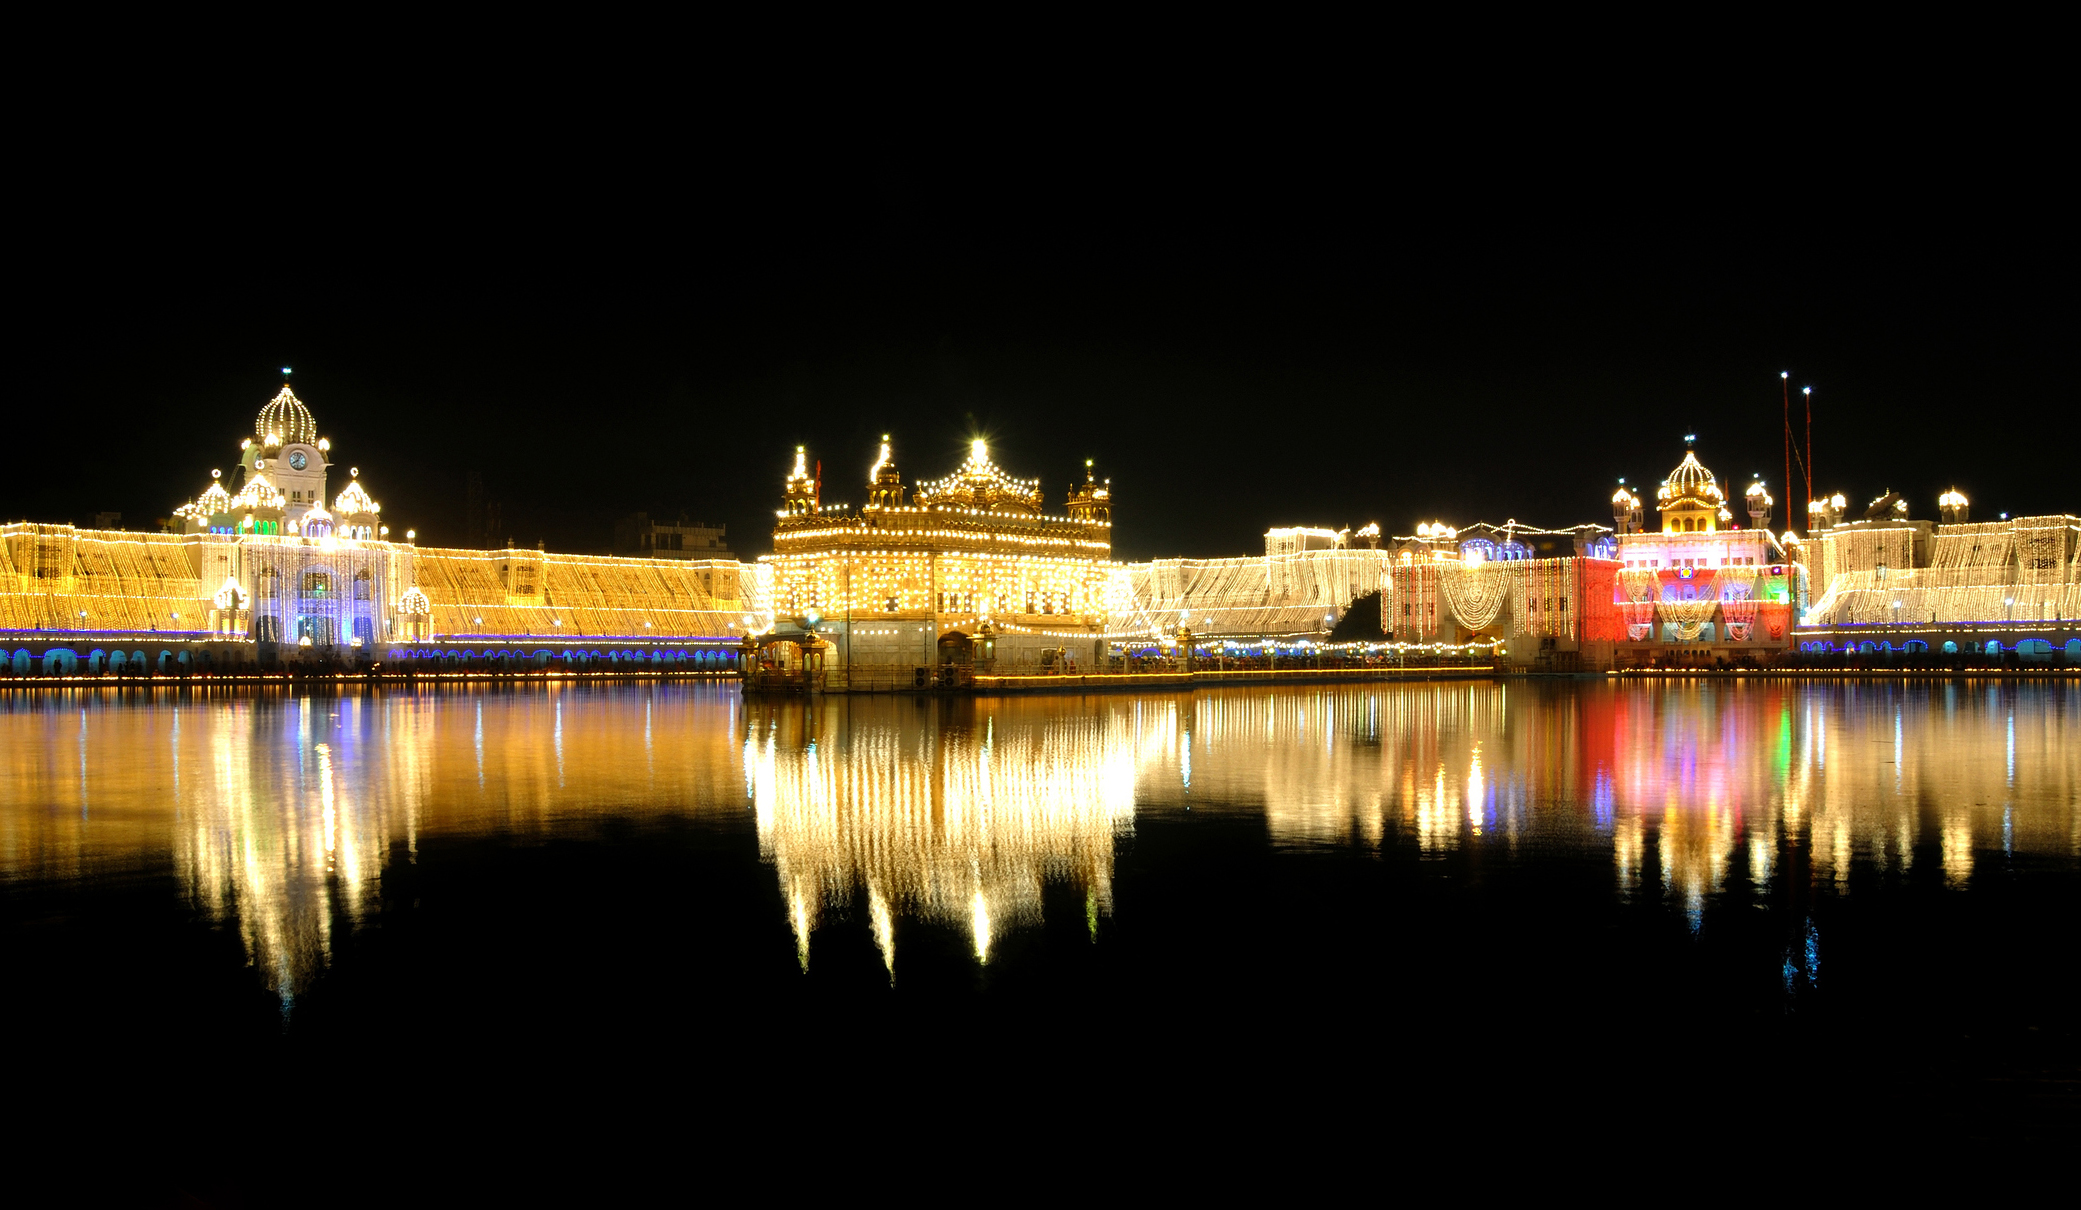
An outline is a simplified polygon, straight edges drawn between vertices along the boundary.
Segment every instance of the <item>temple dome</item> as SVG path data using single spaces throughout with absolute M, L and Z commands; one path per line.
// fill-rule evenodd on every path
M 283 445 L 294 444 L 316 445 L 318 438 L 315 422 L 306 406 L 294 394 L 285 382 L 280 392 L 263 407 L 256 421 L 255 435 L 263 444 L 271 440 Z
M 248 478 L 238 494 L 230 502 L 234 509 L 266 509 L 279 510 L 285 507 L 286 497 L 265 475 L 256 473 Z
M 1712 473 L 1697 460 L 1695 451 L 1687 450 L 1684 458 L 1658 490 L 1658 502 L 1665 505 L 1676 501 L 1690 499 L 1717 505 L 1725 501 L 1725 496 Z
M 231 510 L 231 494 L 224 488 L 219 478 L 213 478 L 210 484 L 198 498 L 195 503 L 203 515 L 223 514 Z
M 953 473 L 939 480 L 920 483 L 913 494 L 918 504 L 928 506 L 972 507 L 990 510 L 1002 510 L 1038 515 L 1044 502 L 1038 479 L 1028 480 L 1014 478 L 995 465 L 989 457 L 986 444 L 981 438 L 971 441 L 970 457 Z
M 357 475 L 335 499 L 333 512 L 341 518 L 378 515 L 381 508 L 359 483 Z

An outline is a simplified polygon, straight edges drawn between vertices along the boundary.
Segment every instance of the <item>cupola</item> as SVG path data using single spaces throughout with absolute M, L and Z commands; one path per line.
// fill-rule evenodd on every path
M 1718 487 L 1715 477 L 1697 459 L 1694 450 L 1687 448 L 1684 458 L 1657 491 L 1657 499 L 1665 533 L 1713 532 L 1723 524 L 1722 516 L 1727 516 L 1725 493 Z M 1696 441 L 1694 437 L 1686 436 L 1687 446 Z

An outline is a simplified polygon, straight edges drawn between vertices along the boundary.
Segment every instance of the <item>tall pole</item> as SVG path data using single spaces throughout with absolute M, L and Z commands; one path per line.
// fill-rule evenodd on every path
M 1811 415 L 1811 399 L 1812 387 L 1803 387 L 1803 394 L 1805 398 L 1806 426 L 1805 456 L 1804 463 L 1807 498 L 1812 499 L 1812 457 L 1811 438 L 1812 434 Z
M 1783 397 L 1783 432 L 1784 440 L 1785 476 L 1782 482 L 1788 495 L 1792 483 L 1789 417 L 1789 372 L 1781 372 L 1781 393 Z M 1788 518 L 1796 515 L 1788 500 Z

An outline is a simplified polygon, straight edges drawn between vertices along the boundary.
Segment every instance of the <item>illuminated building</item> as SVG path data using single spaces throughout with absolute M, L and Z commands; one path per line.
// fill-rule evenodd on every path
M 1507 665 L 1561 670 L 1608 668 L 1621 631 L 1611 602 L 1617 564 L 1611 531 L 1594 523 L 1551 531 L 1511 521 L 1499 526 L 1483 523 L 1463 530 L 1439 522 L 1418 524 L 1415 535 L 1397 540 L 1383 603 L 1383 629 L 1395 642 L 1415 645 L 1480 643 L 1496 648 Z
M 539 550 L 438 550 L 390 540 L 381 507 L 353 468 L 347 485 L 327 503 L 330 445 L 305 405 L 286 385 L 263 406 L 241 450 L 233 484 L 216 471 L 198 497 L 173 511 L 178 534 L 145 534 L 22 522 L 0 528 L 0 674 L 178 673 L 271 667 L 289 659 L 339 664 L 519 661 L 534 666 L 592 661 L 725 667 L 735 661 L 738 638 L 763 627 L 763 584 L 733 559 L 659 561 L 548 554 Z
M 1791 558 L 1769 527 L 1773 501 L 1760 481 L 1750 484 L 1741 501 L 1749 524 L 1741 526 L 1716 478 L 1687 447 L 1684 458 L 1656 490 L 1660 529 L 1649 532 L 1642 526 L 1643 502 L 1621 483 L 1611 500 L 1617 525 L 1617 605 L 1624 627 L 1614 658 L 1619 666 L 1764 663 L 1786 648 L 1795 608 L 1804 600 L 1805 570 Z
M 1801 616 L 1795 639 L 1803 652 L 2014 655 L 2026 661 L 2049 660 L 2056 649 L 2070 664 L 2081 661 L 2081 518 L 2069 515 L 2031 516 L 1972 523 L 1968 499 L 1954 488 L 1938 498 L 1940 523 L 1913 519 L 1908 500 L 1889 490 L 1870 502 L 1861 518 L 1845 520 L 1846 498 L 1840 493 L 1809 504 L 1810 534 L 1789 544 L 1824 589 Z
M 1047 515 L 1039 481 L 1012 478 L 992 462 L 984 441 L 973 441 L 969 458 L 949 476 L 906 489 L 886 438 L 865 477 L 865 503 L 857 507 L 823 500 L 821 475 L 811 470 L 806 449 L 798 448 L 774 532 L 774 553 L 761 560 L 771 567 L 772 608 L 785 629 L 815 628 L 838 649 L 826 665 L 825 688 L 910 688 L 938 665 L 992 661 L 999 670 L 1050 664 L 1059 659 L 1089 667 L 1105 655 L 1103 633 L 1111 571 L 1110 481 L 1096 479 L 1087 461 L 1085 481 L 1068 489 L 1063 515 Z
M 1174 635 L 1183 628 L 1204 639 L 1315 636 L 1329 632 L 1355 601 L 1382 589 L 1391 554 L 1380 549 L 1380 526 L 1371 524 L 1357 531 L 1301 527 L 1274 528 L 1265 534 L 1265 556 L 1204 559 L 1172 558 L 1125 565 L 1116 571 L 1109 632 L 1141 639 Z

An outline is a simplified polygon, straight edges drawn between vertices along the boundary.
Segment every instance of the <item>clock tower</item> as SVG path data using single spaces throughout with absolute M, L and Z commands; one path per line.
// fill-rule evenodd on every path
M 283 531 L 290 534 L 301 534 L 304 515 L 325 502 L 329 441 L 319 436 L 310 412 L 285 382 L 280 392 L 263 407 L 256 421 L 254 438 L 243 443 L 241 460 L 248 482 L 257 477 L 264 478 L 283 495 Z

